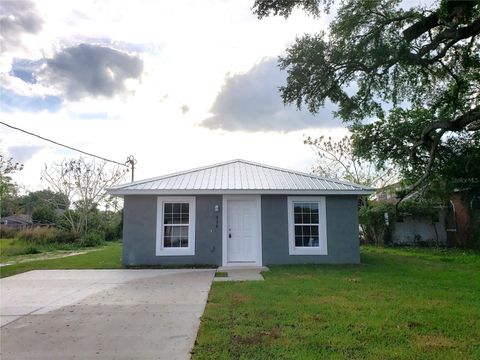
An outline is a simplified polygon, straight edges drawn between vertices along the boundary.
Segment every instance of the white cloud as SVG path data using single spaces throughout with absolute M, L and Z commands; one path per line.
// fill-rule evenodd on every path
M 30 84 L 9 74 L 15 56 L 35 61 L 53 58 L 67 48 L 74 48 L 83 43 L 116 49 L 125 53 L 137 53 L 143 62 L 142 78 L 133 84 L 127 79 L 124 83 L 128 94 L 118 93 L 116 97 L 81 98 L 77 101 L 64 101 L 56 112 L 41 110 L 33 114 L 25 108 L 1 114 L 3 121 L 81 149 L 122 162 L 132 153 L 138 160 L 137 179 L 235 158 L 243 158 L 294 169 L 308 170 L 313 162 L 314 154 L 302 141 L 305 129 L 287 133 L 266 132 L 266 127 L 257 132 L 212 130 L 197 125 L 211 115 L 210 110 L 225 81 L 225 75 L 245 73 L 263 58 L 278 56 L 297 35 L 320 30 L 326 23 L 296 13 L 290 19 L 274 18 L 259 20 L 252 14 L 250 2 L 216 0 L 209 2 L 187 1 L 170 2 L 118 0 L 61 2 L 44 0 L 37 3 L 38 14 L 43 20 L 42 29 L 36 34 L 21 39 L 26 51 L 19 53 L 5 53 L 0 58 L 0 73 L 13 90 L 25 96 L 53 94 L 65 98 L 69 91 L 82 91 L 82 75 L 90 72 L 80 69 L 78 75 L 81 86 L 53 88 L 50 84 Z M 43 146 L 25 161 L 25 168 L 14 178 L 32 189 L 39 186 L 40 170 L 44 164 L 79 155 L 18 132 L 12 131 L 0 126 L 2 152 L 13 146 Z M 343 130 L 327 129 L 323 130 L 308 130 L 308 134 L 341 134 Z M 183 104 L 188 106 L 188 112 L 182 111 Z

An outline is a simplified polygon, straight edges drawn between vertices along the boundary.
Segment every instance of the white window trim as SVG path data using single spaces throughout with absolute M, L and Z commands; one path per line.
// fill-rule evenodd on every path
M 162 196 L 157 198 L 157 217 L 156 240 L 156 256 L 190 256 L 195 255 L 195 227 L 196 215 L 195 217 L 196 204 L 195 197 L 187 197 L 183 196 L 179 197 L 164 197 Z M 163 240 L 164 226 L 164 219 L 163 215 L 164 203 L 189 203 L 189 228 L 188 247 L 180 248 L 165 248 Z
M 326 204 L 325 197 L 321 196 L 307 196 L 297 197 L 289 196 L 287 200 L 288 208 L 288 223 L 289 245 L 289 255 L 328 255 L 326 212 Z M 317 202 L 319 205 L 319 247 L 295 247 L 295 240 L 294 217 L 294 202 Z

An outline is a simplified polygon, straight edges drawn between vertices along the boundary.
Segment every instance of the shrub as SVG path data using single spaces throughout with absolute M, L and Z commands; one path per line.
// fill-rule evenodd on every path
M 66 243 L 75 241 L 74 236 L 69 232 L 61 230 L 54 228 L 37 227 L 35 228 L 27 229 L 17 232 L 16 238 L 23 241 L 37 244 L 60 243 Z
M 2 225 L 1 227 L 0 225 L 0 238 L 14 238 L 19 231 L 18 229 L 13 228 Z
M 98 246 L 102 244 L 105 240 L 105 234 L 101 232 L 96 231 L 93 231 L 89 232 L 81 238 L 80 242 L 81 246 L 90 247 Z

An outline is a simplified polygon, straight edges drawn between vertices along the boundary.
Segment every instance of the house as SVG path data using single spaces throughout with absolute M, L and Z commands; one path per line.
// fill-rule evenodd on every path
M 3 226 L 10 228 L 21 230 L 32 227 L 32 220 L 30 215 L 19 214 L 15 214 L 13 215 L 0 218 L 0 225 Z
M 359 185 L 241 160 L 227 162 L 117 186 L 108 189 L 110 195 L 124 196 L 123 264 L 128 265 L 171 265 L 204 264 L 220 266 L 258 266 L 274 264 L 319 263 L 359 263 L 358 197 L 372 194 L 372 190 Z

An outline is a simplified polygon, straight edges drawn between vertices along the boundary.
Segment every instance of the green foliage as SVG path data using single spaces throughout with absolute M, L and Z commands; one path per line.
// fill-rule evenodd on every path
M 69 208 L 69 202 L 68 197 L 63 194 L 54 192 L 50 190 L 42 190 L 38 191 L 30 192 L 28 194 L 19 198 L 18 202 L 22 212 L 32 215 L 32 220 L 34 223 L 47 224 L 56 224 L 60 213 Z
M 285 103 L 306 106 L 310 112 L 317 113 L 327 99 L 338 105 L 338 116 L 351 125 L 357 155 L 383 166 L 389 161 L 399 167 L 408 184 L 403 195 L 413 191 L 428 178 L 440 174 L 454 178 L 451 167 L 478 163 L 478 147 L 471 146 L 480 128 L 480 106 L 479 101 L 480 75 L 480 2 L 443 0 L 427 5 L 416 5 L 398 0 L 371 0 L 367 1 L 347 0 L 339 4 L 337 15 L 327 31 L 300 36 L 280 59 L 280 65 L 287 73 L 287 84 L 279 89 Z M 287 1 L 255 0 L 254 11 L 260 18 L 274 13 L 288 17 L 295 6 L 315 16 L 321 12 L 324 1 L 291 0 Z M 468 175 L 478 174 L 469 169 Z M 371 119 L 379 119 L 372 124 Z M 455 162 L 458 157 L 463 162 Z
M 75 238 L 73 234 L 67 231 L 54 228 L 40 227 L 36 227 L 34 228 L 22 230 L 18 232 L 15 238 L 19 240 L 36 244 L 59 243 L 63 243 L 74 242 Z
M 359 222 L 362 228 L 362 242 L 366 244 L 383 245 L 387 245 L 391 244 L 391 238 L 395 223 L 398 219 L 409 216 L 418 219 L 424 219 L 430 222 L 438 221 L 438 209 L 435 204 L 429 201 L 416 201 L 411 200 L 400 203 L 397 208 L 395 204 L 382 202 L 370 201 L 364 206 L 359 209 Z M 384 215 L 388 213 L 388 225 Z
M 105 236 L 103 233 L 96 231 L 91 231 L 86 234 L 80 239 L 80 244 L 85 247 L 92 247 L 101 245 L 105 240 Z

